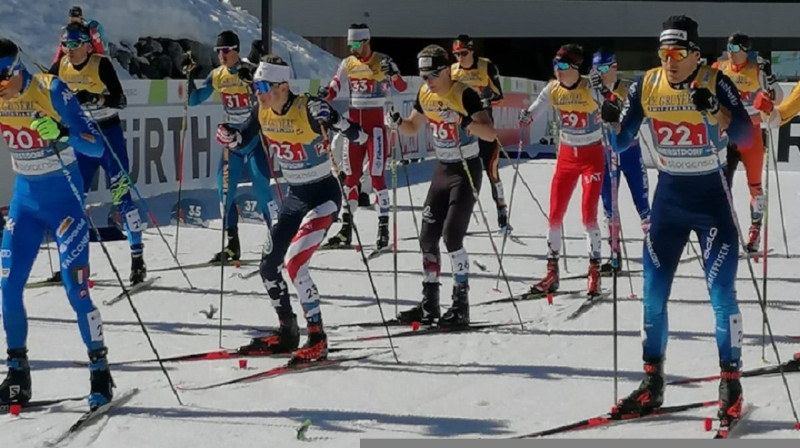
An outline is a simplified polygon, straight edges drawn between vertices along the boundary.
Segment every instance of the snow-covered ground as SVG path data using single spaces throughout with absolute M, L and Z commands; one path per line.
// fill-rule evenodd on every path
M 213 46 L 218 32 L 227 29 L 233 30 L 240 36 L 242 57 L 247 56 L 252 40 L 260 38 L 260 20 L 246 11 L 232 5 L 228 1 L 210 0 L 81 0 L 51 0 L 43 1 L 5 0 L 0 3 L 0 14 L 5 20 L 0 36 L 15 40 L 33 58 L 48 67 L 57 49 L 59 31 L 66 22 L 69 9 L 72 5 L 80 5 L 86 18 L 98 20 L 103 26 L 107 40 L 116 43 L 123 41 L 133 44 L 141 37 L 191 39 Z M 331 77 L 340 62 L 337 58 L 299 36 L 281 28 L 278 23 L 273 30 L 273 51 L 291 64 L 298 79 Z
M 605 301 L 574 321 L 564 319 L 582 300 L 556 296 L 553 306 L 543 300 L 518 303 L 527 331 L 520 331 L 512 304 L 479 305 L 508 294 L 502 281 L 495 293 L 497 263 L 487 235 L 469 236 L 465 244 L 472 258 L 488 267 L 487 273 L 473 267 L 471 283 L 471 319 L 511 324 L 501 329 L 450 335 L 443 334 L 394 339 L 401 365 L 388 352 L 349 364 L 350 370 L 324 369 L 209 390 L 180 392 L 185 405 L 179 407 L 156 363 L 134 364 L 113 368 L 119 393 L 134 386 L 144 390 L 103 423 L 80 434 L 69 446 L 230 447 L 301 446 L 294 433 L 304 419 L 311 419 L 308 438 L 330 447 L 355 447 L 359 438 L 408 438 L 437 437 L 502 438 L 552 427 L 608 411 L 613 402 L 612 303 Z M 132 296 L 162 357 L 218 349 L 218 319 L 207 319 L 200 311 L 219 304 L 220 268 L 203 268 L 186 271 L 198 290 L 190 291 L 179 271 L 155 272 L 173 264 L 161 239 L 150 229 L 146 238 L 146 259 L 152 275 L 161 277 L 150 290 Z M 71 311 L 60 287 L 26 290 L 30 327 L 29 345 L 35 399 L 85 394 L 88 389 L 88 370 L 73 363 L 86 358 Z M 681 263 L 672 289 L 667 372 L 669 380 L 718 374 L 713 315 L 698 262 Z M 322 312 L 327 325 L 379 320 L 379 312 L 359 254 L 355 251 L 317 252 L 312 261 L 312 274 L 324 299 Z M 800 351 L 799 335 L 796 261 L 785 259 L 776 195 L 770 203 L 769 242 L 775 253 L 769 260 L 769 316 L 783 360 Z M 235 277 L 256 267 L 244 266 L 224 271 L 223 347 L 232 348 L 247 342 L 259 328 L 278 325 L 258 275 L 246 280 Z M 508 241 L 505 259 L 512 289 L 518 294 L 545 271 L 545 220 L 521 183 L 517 184 L 511 220 L 524 245 Z M 759 407 L 744 426 L 743 437 L 796 438 L 789 404 L 780 376 L 743 379 L 745 399 Z M 90 294 L 104 316 L 104 331 L 112 362 L 152 357 L 150 349 L 127 302 L 105 307 L 101 302 L 117 294 L 120 288 L 96 285 Z M 584 438 L 707 438 L 702 419 L 716 415 L 714 407 L 567 435 Z M 68 426 L 87 405 L 74 401 L 53 411 L 0 417 L 0 442 L 4 446 L 31 446 L 52 438 Z M 627 394 L 641 378 L 640 300 L 632 299 L 627 277 L 619 280 L 619 394 Z M 399 276 L 399 309 L 414 305 L 420 296 L 421 264 L 406 188 L 398 188 Z M 206 384 L 278 366 L 286 360 L 251 357 L 247 371 L 240 370 L 237 359 L 166 364 L 173 382 L 183 386 Z M 745 370 L 761 366 L 761 314 L 745 262 L 740 262 L 738 288 L 745 329 L 743 356 Z M 183 228 L 178 256 L 184 264 L 206 261 L 219 248 L 219 231 Z M 568 273 L 583 273 L 587 266 L 576 191 L 566 218 Z M 642 234 L 624 182 L 619 199 L 631 269 L 641 268 Z M 386 317 L 394 315 L 392 255 L 384 255 L 370 264 Z M 546 209 L 553 161 L 524 161 L 520 171 Z M 667 388 L 666 405 L 717 398 L 717 381 Z M 384 334 L 380 328 L 328 329 L 331 346 L 387 347 L 387 341 L 343 342 L 354 337 Z M 792 230 L 800 218 L 797 202 L 800 174 L 781 172 L 787 223 Z M 242 224 L 244 259 L 258 259 L 265 228 L 252 224 Z M 362 208 L 356 220 L 366 245 L 375 241 L 375 212 Z M 109 280 L 114 277 L 99 247 L 91 245 L 93 278 Z M 129 263 L 124 241 L 107 245 L 125 278 Z M 737 208 L 744 212 L 747 202 L 744 174 L 741 170 L 734 183 Z M 44 250 L 35 264 L 32 279 L 44 279 L 50 268 Z M 411 187 L 417 215 L 429 184 L 423 181 Z M 484 188 L 480 196 L 493 230 L 496 226 L 489 188 Z M 449 305 L 450 266 L 443 262 L 443 306 Z M 503 160 L 501 173 L 509 195 L 513 176 L 513 167 Z M 799 257 L 800 237 L 794 231 L 789 237 L 789 252 Z M 800 395 L 800 374 L 787 375 L 796 400 Z M 585 288 L 585 280 L 563 280 L 562 290 Z M 412 164 L 412 177 L 425 179 L 430 167 Z M 641 274 L 632 277 L 633 294 L 641 296 Z M 776 358 L 768 344 L 765 357 L 772 364 Z M 162 227 L 171 244 L 175 228 Z M 484 230 L 472 219 L 470 231 Z M 754 265 L 760 279 L 763 264 Z

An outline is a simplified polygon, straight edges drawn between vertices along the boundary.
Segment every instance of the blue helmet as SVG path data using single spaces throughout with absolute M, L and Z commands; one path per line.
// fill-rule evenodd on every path
M 20 60 L 18 47 L 11 41 L 7 39 L 0 39 L 0 81 L 10 78 L 24 69 L 24 67 Z
M 614 54 L 611 50 L 601 49 L 593 54 L 592 62 L 592 66 L 595 67 L 602 65 L 609 65 L 617 62 Z

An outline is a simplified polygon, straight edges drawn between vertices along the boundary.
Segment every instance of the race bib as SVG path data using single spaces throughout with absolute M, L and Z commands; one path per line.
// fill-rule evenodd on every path
M 705 125 L 702 123 L 692 124 L 683 122 L 679 123 L 664 122 L 653 118 L 652 124 L 659 146 L 664 147 L 698 147 L 705 146 L 709 143 Z
M 4 139 L 10 149 L 19 150 L 41 149 L 48 146 L 46 142 L 39 136 L 38 132 L 24 127 L 19 129 L 3 126 L 2 131 Z
M 577 129 L 585 129 L 589 126 L 588 119 L 588 115 L 586 112 L 574 111 L 567 111 L 559 110 L 561 120 L 561 124 L 563 128 Z

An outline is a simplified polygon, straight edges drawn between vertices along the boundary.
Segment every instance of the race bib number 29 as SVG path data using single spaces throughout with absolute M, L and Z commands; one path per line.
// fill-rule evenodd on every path
M 583 129 L 587 128 L 588 124 L 588 115 L 586 112 L 576 111 L 566 111 L 560 110 L 561 121 L 562 127 L 566 128 L 575 129 Z
M 708 138 L 706 134 L 706 126 L 702 123 L 692 124 L 683 122 L 679 123 L 671 123 L 653 119 L 652 124 L 654 130 L 657 136 L 659 146 L 666 147 L 698 147 L 708 145 Z

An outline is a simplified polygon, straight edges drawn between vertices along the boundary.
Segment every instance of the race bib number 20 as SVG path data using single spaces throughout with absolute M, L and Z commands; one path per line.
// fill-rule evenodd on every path
M 48 146 L 36 131 L 26 128 L 17 129 L 4 126 L 2 129 L 3 137 L 10 149 L 18 150 L 39 149 Z

